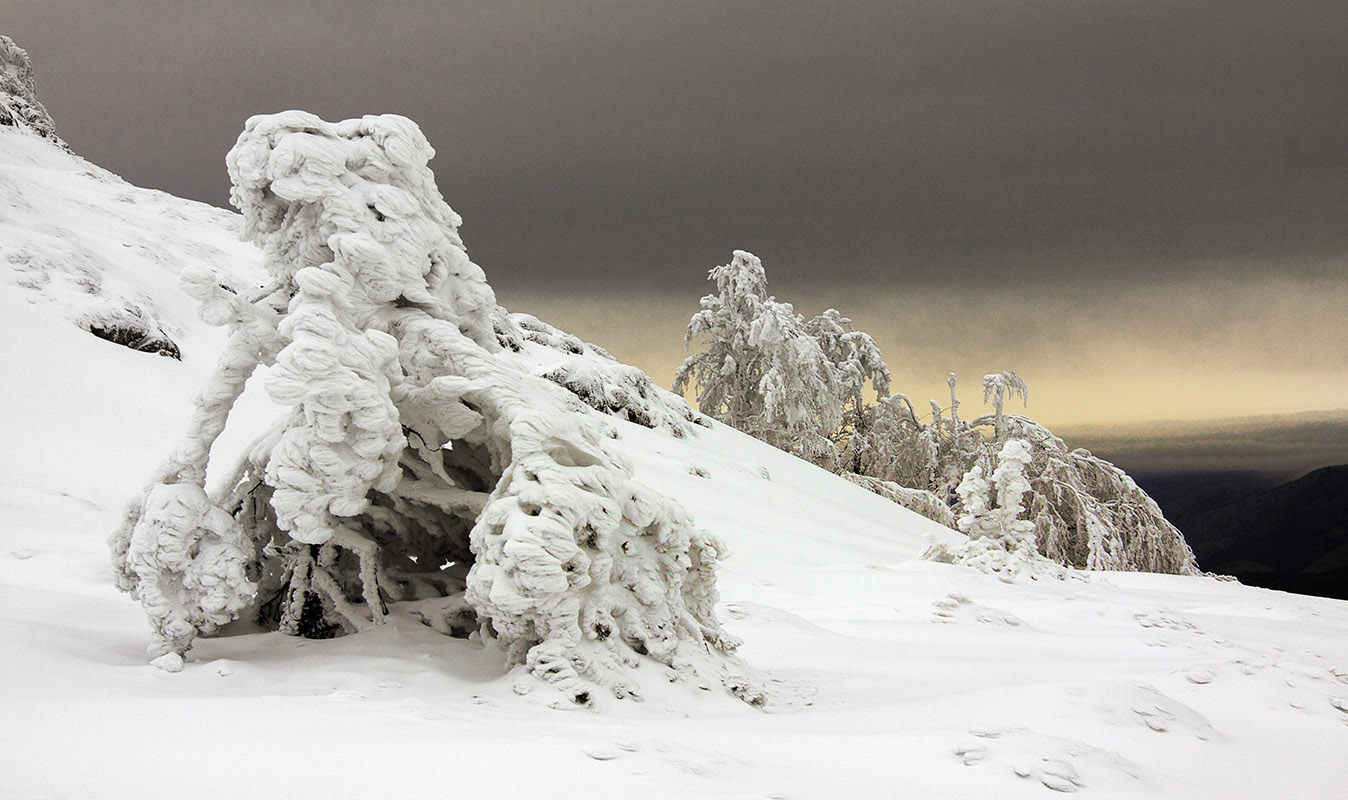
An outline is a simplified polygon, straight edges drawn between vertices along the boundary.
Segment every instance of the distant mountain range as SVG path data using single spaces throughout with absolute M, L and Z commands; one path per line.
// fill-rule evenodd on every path
M 1348 464 L 1317 469 L 1294 480 L 1283 483 L 1275 473 L 1240 471 L 1214 471 L 1138 474 L 1133 477 L 1160 505 L 1168 519 L 1182 531 L 1204 570 L 1233 576 L 1250 585 L 1348 600 Z
M 1055 425 L 1052 430 L 1074 447 L 1083 447 L 1125 469 L 1129 474 L 1190 473 L 1248 473 L 1256 470 L 1280 476 L 1283 481 L 1326 465 L 1348 463 L 1348 408 L 1220 419 L 1172 420 L 1084 426 Z

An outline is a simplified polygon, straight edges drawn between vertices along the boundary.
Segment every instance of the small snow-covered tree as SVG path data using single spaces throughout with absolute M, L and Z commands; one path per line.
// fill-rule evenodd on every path
M 178 670 L 194 639 L 247 612 L 287 633 L 318 637 L 362 630 L 385 620 L 391 603 L 408 602 L 427 624 L 452 635 L 478 634 L 501 645 L 508 659 L 586 703 L 597 685 L 624 697 L 636 691 L 626 677 L 643 656 L 656 659 L 678 676 L 707 674 L 749 701 L 762 702 L 729 657 L 736 645 L 715 619 L 715 567 L 724 549 L 675 503 L 633 479 L 631 466 L 605 443 L 616 434 L 606 417 L 577 400 L 579 387 L 614 411 L 646 415 L 645 424 L 686 425 L 671 404 L 640 397 L 647 386 L 628 374 L 612 393 L 595 386 L 614 369 L 574 364 L 551 378 L 533 374 L 530 361 L 511 359 L 527 340 L 561 335 L 538 324 L 528 333 L 498 306 L 480 268 L 469 260 L 457 231 L 460 219 L 441 199 L 427 164 L 434 152 L 411 120 L 390 115 L 329 123 L 301 111 L 251 118 L 227 160 L 246 234 L 265 250 L 269 284 L 249 292 L 202 270 L 184 272 L 184 285 L 202 304 L 202 317 L 231 331 L 213 377 L 199 396 L 186 440 L 133 505 L 110 543 L 119 585 L 141 600 L 154 629 L 150 653 L 160 667 Z M 260 365 L 270 366 L 265 390 L 290 411 L 252 447 L 223 495 L 209 496 L 203 487 L 210 451 L 248 377 Z
M 701 309 L 691 317 L 685 336 L 686 347 L 706 337 L 706 349 L 689 356 L 675 373 L 674 390 L 679 393 L 696 386 L 699 409 L 712 417 L 828 469 L 840 469 L 840 444 L 864 418 L 864 387 L 868 384 L 881 395 L 888 391 L 889 373 L 872 338 L 851 328 L 850 320 L 831 308 L 808 322 L 789 305 L 767 295 L 766 277 L 760 259 L 745 251 L 735 251 L 731 263 L 710 270 L 718 292 L 701 299 Z
M 966 565 L 1011 579 L 1024 571 L 1035 577 L 1047 574 L 1062 575 L 1061 568 L 1040 554 L 1036 546 L 1034 522 L 1021 518 L 1025 510 L 1023 500 L 1032 490 L 1024 472 L 1033 459 L 1029 443 L 1019 439 L 1008 439 L 997 454 L 997 466 L 989 481 L 980 465 L 973 465 L 956 488 L 962 512 L 957 521 L 959 529 L 968 535 L 969 540 L 955 547 L 936 544 L 926 555 L 933 560 Z
M 688 357 L 675 373 L 674 391 L 682 394 L 690 385 L 697 388 L 697 402 L 701 411 L 733 427 L 748 431 L 763 415 L 763 399 L 759 386 L 766 371 L 765 359 L 755 339 L 752 323 L 766 314 L 775 301 L 767 295 L 766 276 L 761 261 L 750 252 L 736 250 L 730 263 L 712 269 L 708 276 L 717 285 L 717 293 L 702 298 L 700 311 L 691 318 L 685 334 L 685 347 L 702 337 L 708 337 L 707 349 Z
M 907 395 L 895 394 L 880 399 L 864 410 L 865 422 L 848 441 L 846 460 L 851 471 L 906 487 L 930 491 L 950 504 L 955 501 L 955 488 L 969 469 L 982 458 L 988 457 L 987 444 L 981 433 L 953 415 L 947 418 L 938 404 L 931 402 L 931 421 L 922 422 Z

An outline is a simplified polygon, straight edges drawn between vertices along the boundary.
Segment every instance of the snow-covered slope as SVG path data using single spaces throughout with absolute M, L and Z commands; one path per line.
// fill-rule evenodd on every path
M 0 797 L 386 797 L 419 795 L 597 797 L 1041 797 L 1051 789 L 1107 797 L 1336 797 L 1348 782 L 1348 604 L 1245 587 L 1212 579 L 1114 573 L 1073 580 L 1008 584 L 967 569 L 917 560 L 929 537 L 957 536 L 868 492 L 717 424 L 682 438 L 617 419 L 618 447 L 635 463 L 637 478 L 673 497 L 733 550 L 721 570 L 722 620 L 745 643 L 741 655 L 771 679 L 777 701 L 765 711 L 682 683 L 661 687 L 660 666 L 645 664 L 648 699 L 570 711 L 550 709 L 537 692 L 520 696 L 499 652 L 440 635 L 395 608 L 391 625 L 339 640 L 313 641 L 245 631 L 199 642 L 185 672 L 168 675 L 144 664 L 147 627 L 139 607 L 114 589 L 104 541 L 123 505 L 182 433 L 192 394 L 208 371 L 222 336 L 199 323 L 171 276 L 190 263 L 249 277 L 260 256 L 232 238 L 232 215 L 130 186 L 36 137 L 0 128 L 0 322 L 6 379 L 0 387 L 0 713 Z M 181 348 L 180 362 L 97 339 L 75 324 L 87 310 L 128 304 L 146 311 Z M 238 428 L 274 412 L 252 391 Z

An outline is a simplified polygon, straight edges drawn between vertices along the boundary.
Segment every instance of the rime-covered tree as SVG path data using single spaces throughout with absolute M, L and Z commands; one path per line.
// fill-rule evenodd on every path
M 700 310 L 691 317 L 685 336 L 686 347 L 705 338 L 706 348 L 689 356 L 676 372 L 674 386 L 676 393 L 696 386 L 699 409 L 715 418 L 782 449 L 833 470 L 840 468 L 840 443 L 863 418 L 865 385 L 869 383 L 878 394 L 887 393 L 889 374 L 870 336 L 852 329 L 850 321 L 832 309 L 808 322 L 789 305 L 767 295 L 766 277 L 760 259 L 745 251 L 735 251 L 731 263 L 712 269 L 709 276 L 716 284 L 718 293 L 702 297 Z
M 1007 435 L 1028 442 L 1033 460 L 1024 469 L 1032 491 L 1026 497 L 1026 518 L 1033 524 L 1038 550 L 1053 561 L 1080 569 L 1144 571 L 1179 574 L 1196 574 L 1199 570 L 1193 553 L 1179 530 L 1166 520 L 1160 508 L 1123 470 L 1083 449 L 1069 449 L 1062 440 L 1034 421 L 1024 416 L 1008 415 L 1003 419 Z M 995 426 L 995 418 L 985 417 L 975 421 L 975 425 Z
M 730 263 L 713 268 L 708 277 L 716 283 L 717 293 L 702 297 L 701 308 L 690 320 L 685 335 L 685 346 L 690 346 L 702 336 L 708 339 L 707 348 L 687 358 L 675 373 L 674 390 L 681 394 L 690 386 L 696 386 L 699 410 L 739 430 L 749 431 L 763 415 L 763 400 L 759 386 L 766 371 L 762 349 L 755 339 L 752 323 L 767 314 L 770 307 L 778 304 L 767 295 L 766 276 L 760 259 L 748 252 L 736 250 Z
M 851 471 L 905 487 L 930 491 L 947 503 L 955 503 L 955 488 L 969 469 L 987 454 L 986 441 L 980 432 L 959 419 L 953 408 L 950 416 L 946 416 L 939 404 L 931 402 L 931 421 L 922 422 L 908 396 L 896 394 L 880 398 L 876 403 L 865 408 L 865 422 L 847 442 L 847 462 Z
M 548 327 L 512 318 L 499 308 L 480 268 L 468 259 L 457 231 L 460 219 L 440 197 L 427 163 L 434 152 L 413 122 L 386 115 L 329 123 L 301 111 L 251 118 L 227 160 L 246 235 L 263 248 L 270 283 L 250 291 L 201 270 L 183 274 L 207 321 L 230 328 L 229 342 L 199 399 L 185 442 L 159 472 L 110 541 L 119 585 L 140 599 L 154 627 L 150 653 L 159 666 L 178 670 L 195 637 L 248 613 L 289 633 L 317 637 L 362 630 L 385 620 L 390 602 L 407 602 L 438 631 L 498 642 L 508 659 L 586 703 L 597 685 L 623 696 L 634 693 L 628 670 L 648 656 L 682 676 L 704 674 L 750 700 L 762 700 L 736 672 L 733 641 L 715 619 L 715 568 L 723 548 L 672 501 L 634 480 L 630 466 L 605 443 L 615 432 L 608 418 L 578 401 L 611 404 L 604 411 L 645 414 L 645 424 L 686 425 L 666 402 L 640 396 L 647 387 L 596 355 L 544 377 L 513 353 L 542 342 L 585 357 L 585 350 Z M 250 374 L 260 365 L 270 366 L 265 390 L 290 411 L 254 444 L 223 496 L 208 496 L 203 485 L 210 449 Z
M 1060 567 L 1039 553 L 1036 544 L 1034 523 L 1023 518 L 1025 496 L 1033 490 L 1024 472 L 1033 459 L 1028 441 L 1008 438 L 996 455 L 996 467 L 990 478 L 986 477 L 982 465 L 974 465 L 965 475 L 955 490 L 960 500 L 961 512 L 957 522 L 959 529 L 970 538 L 956 547 L 935 545 L 926 555 L 933 560 L 966 565 L 1010 579 L 1022 573 L 1038 576 L 1046 574 L 1063 574 Z
M 950 404 L 948 412 L 933 400 L 929 420 L 923 421 L 906 395 L 888 395 L 890 374 L 873 340 L 832 309 L 808 322 L 768 294 L 763 264 L 748 252 L 736 251 L 731 263 L 710 271 L 719 292 L 704 297 L 685 334 L 686 345 L 705 338 L 706 348 L 688 357 L 675 375 L 676 392 L 696 385 L 701 410 L 754 436 L 845 476 L 851 481 L 946 525 L 953 520 L 951 509 L 963 514 L 972 473 L 991 474 L 1008 439 L 1022 439 L 1032 456 L 1022 469 L 1029 486 L 1025 525 L 1032 525 L 1039 552 L 1058 563 L 1084 569 L 1115 569 L 1183 573 L 1198 571 L 1191 549 L 1150 498 L 1123 471 L 1083 450 L 1071 450 L 1034 420 L 1007 412 L 1007 399 L 1028 400 L 1028 385 L 1015 371 L 984 375 L 984 402 L 992 404 L 994 413 L 968 421 L 960 417 L 954 373 L 949 374 Z M 878 398 L 868 404 L 862 390 L 869 382 Z
M 1001 372 L 984 377 L 985 400 L 993 401 L 994 413 L 966 422 L 958 417 L 953 375 L 950 380 L 952 403 L 949 418 L 933 403 L 933 420 L 925 425 L 917 420 L 911 405 L 885 401 L 861 457 L 865 473 L 912 488 L 928 489 L 963 512 L 966 501 L 950 478 L 978 469 L 984 474 L 993 469 L 994 457 L 1011 438 L 1025 442 L 1032 457 L 1023 470 L 1030 488 L 1025 501 L 1025 518 L 1033 524 L 1038 551 L 1055 562 L 1080 569 L 1145 571 L 1190 574 L 1199 571 L 1191 549 L 1151 498 L 1122 470 L 1082 449 L 1069 450 L 1061 440 L 1031 418 L 1005 412 L 1004 401 L 1009 394 L 1027 398 L 1027 385 L 1015 372 Z
M 850 320 L 831 308 L 806 323 L 806 330 L 817 342 L 824 356 L 832 366 L 834 393 L 841 403 L 840 425 L 833 435 L 834 443 L 842 446 L 854 435 L 865 428 L 868 421 L 865 389 L 868 384 L 877 396 L 883 398 L 888 394 L 891 376 L 878 347 L 870 335 L 854 329 Z

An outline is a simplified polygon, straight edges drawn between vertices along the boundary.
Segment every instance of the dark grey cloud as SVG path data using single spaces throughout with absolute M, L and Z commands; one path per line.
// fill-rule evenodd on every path
M 1339 0 L 1292 3 L 1174 0 L 923 0 L 919 2 L 574 2 L 566 4 L 499 2 L 19 2 L 0 0 L 0 28 L 33 54 L 43 100 L 75 150 L 137 182 L 221 205 L 228 194 L 222 158 L 248 115 L 299 106 L 329 118 L 393 111 L 417 119 L 440 154 L 433 165 L 446 198 L 465 216 L 469 250 L 500 284 L 574 284 L 613 277 L 700 290 L 704 271 L 741 246 L 763 255 L 775 282 L 971 279 L 1046 281 L 1152 278 L 1185 269 L 1214 271 L 1285 258 L 1291 271 L 1342 271 L 1348 244 L 1348 19 Z

